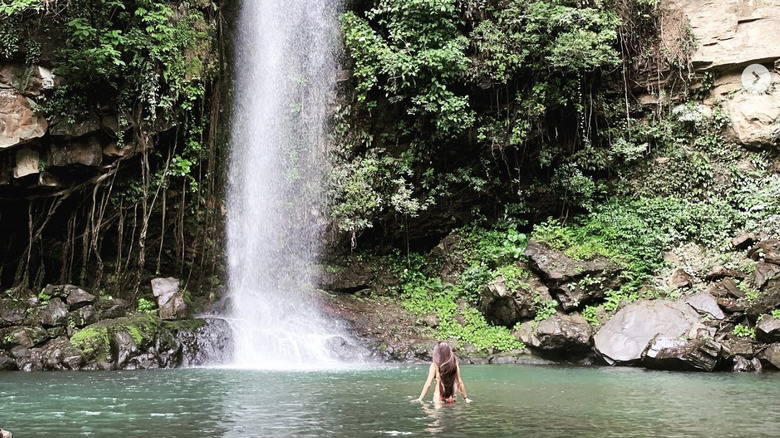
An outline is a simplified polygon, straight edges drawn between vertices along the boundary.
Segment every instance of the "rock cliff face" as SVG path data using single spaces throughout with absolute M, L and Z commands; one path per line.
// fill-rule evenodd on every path
M 40 108 L 45 105 L 62 82 L 49 67 L 38 64 L 20 64 L 0 59 L 0 196 L 21 193 L 49 194 L 87 180 L 106 171 L 105 165 L 138 152 L 134 144 L 118 144 L 118 140 L 131 126 L 127 117 L 123 119 L 121 128 L 118 114 L 108 109 L 102 114 L 85 121 L 76 123 L 43 116 Z M 52 65 L 53 59 L 44 59 L 40 61 Z
M 780 19 L 780 8 L 775 0 L 665 0 L 662 4 L 666 14 L 679 14 L 689 23 L 691 31 L 697 42 L 697 48 L 691 56 L 691 61 L 695 70 L 711 72 L 715 77 L 707 103 L 712 107 L 721 106 L 725 116 L 729 117 L 730 123 L 727 129 L 728 139 L 753 149 L 777 148 L 780 144 L 780 87 L 770 85 L 765 92 L 758 93 L 745 91 L 742 76 L 745 67 L 752 64 L 760 64 L 768 69 L 771 84 L 780 84 Z

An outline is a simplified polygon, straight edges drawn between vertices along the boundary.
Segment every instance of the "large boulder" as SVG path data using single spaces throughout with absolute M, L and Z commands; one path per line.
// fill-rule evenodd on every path
M 97 302 L 96 307 L 101 319 L 113 319 L 123 317 L 127 314 L 129 306 L 128 302 L 126 300 L 118 299 L 103 299 Z
M 771 367 L 775 369 L 780 369 L 780 343 L 776 343 L 770 345 L 763 350 L 758 357 L 762 363 L 766 367 Z
M 526 247 L 525 254 L 529 258 L 532 269 L 544 280 L 551 292 L 561 304 L 565 311 L 569 311 L 579 308 L 590 302 L 603 297 L 606 290 L 619 288 L 622 283 L 621 273 L 623 269 L 604 257 L 597 256 L 587 260 L 578 260 L 567 256 L 562 252 L 556 250 L 544 243 L 531 239 Z
M 49 300 L 41 314 L 41 322 L 43 326 L 47 327 L 66 326 L 68 322 L 68 309 L 64 302 L 59 297 L 54 297 Z
M 700 317 L 689 305 L 683 302 L 674 302 L 659 300 L 642 300 L 630 304 L 619 311 L 605 324 L 599 330 L 594 337 L 594 350 L 609 364 L 632 364 L 641 360 L 643 354 L 651 340 L 657 337 L 675 338 L 684 337 L 695 339 L 701 334 L 709 335 L 710 330 L 700 323 Z
M 764 315 L 759 318 L 755 328 L 756 339 L 762 342 L 769 343 L 776 342 L 780 342 L 780 319 L 777 319 L 770 315 Z
M 714 318 L 719 320 L 725 318 L 725 315 L 719 306 L 717 300 L 710 294 L 706 292 L 701 292 L 685 297 L 684 301 L 694 309 L 701 314 L 709 314 Z
M 563 355 L 569 356 L 582 354 L 591 350 L 592 327 L 581 315 L 575 314 L 573 315 L 556 315 L 538 322 L 530 321 L 522 324 L 515 336 L 527 345 L 541 352 L 558 356 Z
M 18 92 L 12 89 L 4 89 L 0 88 L 0 150 L 44 136 L 48 127 L 47 121 L 42 117 L 35 114 L 30 101 L 24 96 Z
M 166 278 L 156 278 L 151 281 L 152 291 L 158 302 L 159 312 L 160 317 L 167 320 L 182 319 L 187 316 L 187 305 L 185 301 L 184 291 L 180 289 L 179 280 L 171 277 Z
M 642 364 L 648 368 L 669 370 L 712 371 L 718 366 L 721 356 L 722 345 L 709 338 L 699 339 L 691 339 L 658 335 L 651 340 L 642 356 Z
M 758 358 L 747 359 L 747 358 L 740 356 L 735 356 L 733 360 L 730 363 L 729 369 L 733 372 L 754 372 L 758 373 L 762 372 L 763 368 L 762 364 Z
M 534 318 L 536 316 L 538 303 L 553 300 L 546 286 L 533 275 L 521 280 L 519 287 L 512 290 L 503 277 L 500 276 L 484 287 L 480 297 L 479 309 L 491 324 L 512 327 L 518 322 Z
M 5 327 L 19 325 L 24 321 L 26 307 L 23 302 L 11 299 L 0 299 L 0 328 Z
M 73 311 L 89 305 L 95 302 L 96 298 L 95 296 L 79 288 L 71 288 L 66 298 L 69 310 Z

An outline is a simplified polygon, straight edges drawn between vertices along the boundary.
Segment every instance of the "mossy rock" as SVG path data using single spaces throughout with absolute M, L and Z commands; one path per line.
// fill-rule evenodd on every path
M 81 350 L 88 361 L 95 360 L 100 362 L 113 361 L 111 346 L 111 338 L 114 333 L 125 332 L 132 337 L 139 349 L 143 349 L 153 344 L 161 329 L 161 322 L 151 315 L 141 314 L 133 316 L 101 321 L 85 328 L 74 334 L 70 340 L 72 344 Z

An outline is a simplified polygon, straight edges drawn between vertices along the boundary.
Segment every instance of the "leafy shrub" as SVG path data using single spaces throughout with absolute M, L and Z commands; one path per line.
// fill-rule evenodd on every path
M 144 298 L 139 298 L 137 308 L 138 313 L 152 313 L 157 310 L 157 305 L 154 301 L 148 300 Z
M 737 324 L 734 328 L 733 333 L 735 336 L 744 337 L 755 339 L 755 329 L 741 324 Z

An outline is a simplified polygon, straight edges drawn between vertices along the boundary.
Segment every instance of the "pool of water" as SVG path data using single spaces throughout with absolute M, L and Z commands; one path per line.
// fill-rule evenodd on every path
M 540 366 L 487 366 L 462 366 L 462 374 L 473 404 L 458 403 L 435 409 L 430 403 L 418 404 L 410 401 L 418 395 L 428 368 L 419 366 L 384 367 L 335 371 L 279 372 L 220 369 L 96 372 L 0 373 L 0 427 L 13 431 L 15 438 L 36 437 L 302 437 L 357 437 L 361 436 L 534 437 L 641 437 L 780 436 L 780 374 L 746 375 L 655 372 L 626 368 L 572 368 Z

